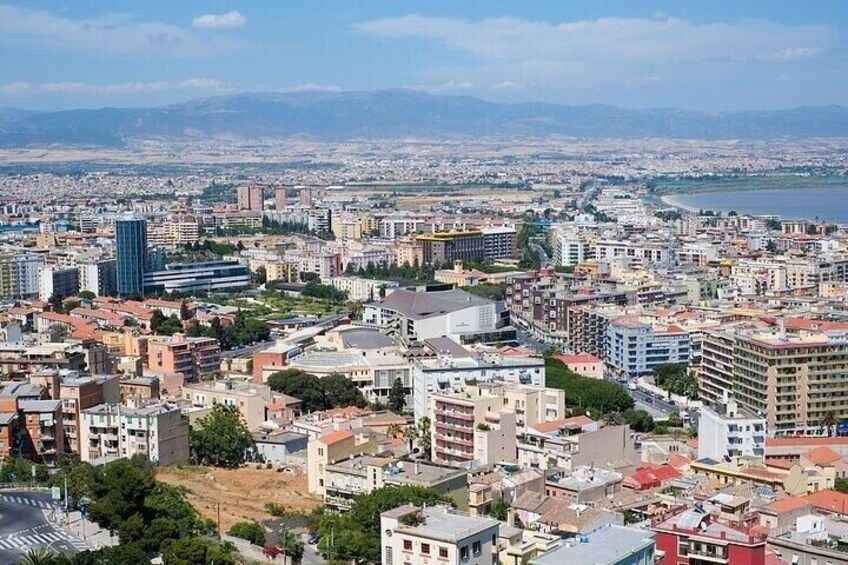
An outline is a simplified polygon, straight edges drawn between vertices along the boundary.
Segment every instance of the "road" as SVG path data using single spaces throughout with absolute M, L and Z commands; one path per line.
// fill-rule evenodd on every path
M 540 266 L 543 268 L 548 267 L 551 263 L 550 259 L 547 253 L 543 247 L 539 244 L 530 242 L 528 245 L 537 255 L 540 261 Z
M 266 348 L 274 344 L 275 340 L 267 340 L 269 341 L 259 342 L 254 345 L 246 346 L 221 352 L 221 357 L 226 359 L 247 357 L 251 355 L 255 352 Z
M 17 564 L 23 555 L 32 549 L 44 547 L 63 554 L 72 554 L 89 548 L 85 543 L 56 527 L 48 520 L 48 516 L 53 510 L 53 503 L 48 492 L 4 491 L 0 495 L 0 565 Z

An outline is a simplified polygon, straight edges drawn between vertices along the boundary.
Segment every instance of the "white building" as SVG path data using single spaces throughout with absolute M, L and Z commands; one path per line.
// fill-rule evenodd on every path
M 88 291 L 93 293 L 97 296 L 112 296 L 116 294 L 116 261 L 113 259 L 87 263 L 79 265 L 80 281 L 80 291 Z
M 388 295 L 400 286 L 397 281 L 388 281 L 362 278 L 351 276 L 332 277 L 326 284 L 331 284 L 334 288 L 348 293 L 348 299 L 358 301 L 372 301 Z
M 44 301 L 48 301 L 54 294 L 61 297 L 75 296 L 79 291 L 79 270 L 75 268 L 58 269 L 50 267 L 42 267 L 39 272 L 39 298 Z
M 39 292 L 39 270 L 44 264 L 44 257 L 38 254 L 26 253 L 17 253 L 19 254 L 0 255 L 0 297 L 23 299 L 36 297 Z
M 611 321 L 607 328 L 605 359 L 606 366 L 618 375 L 630 379 L 640 376 L 651 374 L 657 366 L 665 364 L 688 364 L 690 359 L 690 334 L 676 325 L 654 325 L 641 321 L 637 317 L 625 316 Z
M 562 228 L 556 228 L 552 231 L 551 240 L 554 253 L 554 260 L 556 265 L 567 266 L 575 266 L 589 259 L 593 256 L 590 244 L 583 235 L 574 229 Z
M 709 458 L 718 461 L 739 456 L 764 457 L 766 430 L 766 418 L 744 413 L 739 409 L 735 400 L 731 396 L 726 403 L 718 406 L 714 409 L 706 405 L 701 407 L 698 423 L 698 459 Z
M 500 522 L 495 519 L 465 516 L 454 512 L 446 506 L 420 507 L 407 505 L 381 513 L 382 565 L 427 565 L 434 563 L 449 565 L 492 565 L 497 562 L 497 556 L 492 553 L 498 542 Z
M 82 411 L 80 429 L 81 461 L 90 461 L 101 459 L 130 458 L 136 455 L 143 455 L 151 462 L 163 465 L 185 463 L 189 457 L 189 422 L 178 406 L 173 404 L 155 404 L 140 408 L 132 408 L 103 404 Z
M 592 247 L 595 259 L 599 261 L 610 261 L 617 258 L 628 258 L 646 265 L 651 264 L 669 264 L 672 254 L 670 245 L 651 242 L 643 242 L 628 240 L 599 240 Z
M 400 289 L 393 292 L 384 299 L 364 305 L 363 319 L 366 324 L 379 328 L 390 335 L 411 340 L 423 340 L 433 338 L 448 337 L 458 342 L 463 334 L 474 334 L 493 332 L 497 329 L 498 316 L 495 302 L 457 289 L 434 291 L 417 291 Z

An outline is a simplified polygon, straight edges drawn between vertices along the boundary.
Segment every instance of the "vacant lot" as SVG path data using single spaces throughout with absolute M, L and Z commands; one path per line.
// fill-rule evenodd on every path
M 197 467 L 193 468 L 162 468 L 157 474 L 158 479 L 170 484 L 183 486 L 188 489 L 187 498 L 204 518 L 217 519 L 216 504 L 221 501 L 221 528 L 225 532 L 236 522 L 248 520 L 260 520 L 271 517 L 265 509 L 265 503 L 273 502 L 294 510 L 309 511 L 320 504 L 320 500 L 308 494 L 306 475 L 291 475 L 270 470 L 248 467 L 235 470 Z

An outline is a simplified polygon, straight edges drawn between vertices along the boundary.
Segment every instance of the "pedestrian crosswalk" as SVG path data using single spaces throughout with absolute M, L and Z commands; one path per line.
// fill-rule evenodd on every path
M 42 533 L 32 533 L 29 531 L 25 534 L 16 534 L 9 536 L 0 538 L 0 549 L 8 550 L 10 549 L 23 550 L 31 547 L 44 546 L 49 546 L 57 542 L 67 542 L 80 552 L 89 547 L 82 541 L 64 532 L 53 530 L 53 531 Z
M 48 501 L 30 497 L 12 494 L 0 494 L 0 500 L 17 504 L 26 505 L 43 509 L 50 509 L 54 506 Z

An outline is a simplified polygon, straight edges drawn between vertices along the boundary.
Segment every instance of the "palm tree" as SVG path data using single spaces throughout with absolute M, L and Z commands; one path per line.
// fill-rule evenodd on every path
M 387 435 L 393 439 L 403 434 L 403 431 L 399 424 L 395 423 L 389 425 L 387 429 Z
M 20 565 L 52 565 L 57 563 L 58 554 L 46 548 L 42 547 L 37 549 L 32 549 L 24 556 L 20 562 Z
M 826 428 L 828 437 L 832 436 L 833 428 L 838 424 L 837 419 L 834 411 L 830 410 L 823 415 L 821 422 L 821 425 Z

